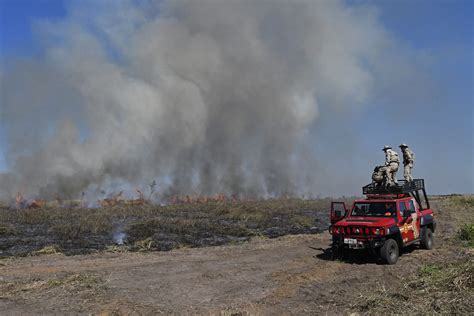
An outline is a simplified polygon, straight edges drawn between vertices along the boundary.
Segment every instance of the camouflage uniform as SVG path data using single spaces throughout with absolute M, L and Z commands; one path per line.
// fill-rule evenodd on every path
M 394 152 L 390 146 L 384 146 L 384 150 L 386 158 L 385 163 L 385 167 L 386 165 L 385 173 L 387 178 L 387 182 L 390 186 L 397 183 L 396 174 L 398 170 L 400 161 L 398 155 L 395 151 Z
M 401 148 L 403 155 L 404 173 L 404 177 L 406 181 L 413 181 L 413 178 L 411 173 L 412 171 L 413 165 L 415 158 L 414 152 L 405 144 L 401 144 L 399 147 Z

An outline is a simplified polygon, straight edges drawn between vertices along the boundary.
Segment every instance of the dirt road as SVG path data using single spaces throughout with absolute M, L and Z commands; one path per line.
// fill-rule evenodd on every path
M 412 274 L 422 263 L 439 261 L 451 257 L 467 256 L 465 251 L 451 246 L 449 242 L 454 229 L 454 224 L 459 218 L 459 213 L 442 211 L 438 212 L 439 229 L 436 248 L 431 251 L 412 248 L 402 254 L 398 263 L 393 266 L 384 265 L 375 260 L 362 255 L 345 262 L 330 261 L 324 250 L 329 246 L 329 234 L 287 236 L 276 239 L 254 239 L 248 243 L 215 247 L 178 249 L 168 252 L 130 253 L 106 253 L 76 256 L 53 255 L 8 259 L 0 262 L 0 309 L 9 314 L 67 313 L 94 314 L 151 314 L 164 313 L 186 314 L 191 313 L 214 314 L 284 314 L 341 313 L 350 312 L 360 296 L 376 289 L 393 287 L 402 277 Z

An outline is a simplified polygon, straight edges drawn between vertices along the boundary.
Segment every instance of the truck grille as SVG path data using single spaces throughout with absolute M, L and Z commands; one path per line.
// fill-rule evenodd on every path
M 369 234 L 369 228 L 365 227 L 355 226 L 348 226 L 350 227 L 345 227 L 344 230 L 345 235 L 364 236 L 368 236 Z

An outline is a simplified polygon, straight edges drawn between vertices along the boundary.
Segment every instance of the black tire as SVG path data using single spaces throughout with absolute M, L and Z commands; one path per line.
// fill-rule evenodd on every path
M 333 261 L 338 260 L 342 260 L 344 257 L 344 249 L 339 247 L 332 247 L 331 256 L 331 260 Z
M 338 251 L 337 247 L 334 247 L 334 245 L 331 249 L 330 258 L 333 262 L 334 261 L 337 259 L 338 255 Z
M 432 230 L 430 228 L 426 228 L 423 230 L 422 237 L 420 243 L 420 244 L 423 249 L 431 250 L 433 247 L 434 243 Z
M 381 257 L 386 263 L 391 265 L 396 263 L 398 261 L 399 255 L 399 248 L 397 242 L 393 239 L 387 239 L 384 244 L 381 248 L 380 251 L 380 255 Z

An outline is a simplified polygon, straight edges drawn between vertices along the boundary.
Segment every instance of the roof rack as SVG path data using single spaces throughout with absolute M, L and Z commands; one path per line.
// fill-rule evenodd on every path
M 425 190 L 424 179 L 414 179 L 413 181 L 399 180 L 397 185 L 386 186 L 375 183 L 373 183 L 363 186 L 362 190 L 364 195 L 369 195 L 404 194 L 408 194 L 416 199 L 422 210 L 423 209 L 430 208 L 429 202 Z
M 372 183 L 362 187 L 364 195 L 371 194 L 407 194 L 415 191 L 425 189 L 424 183 L 424 179 L 415 179 L 412 181 L 398 180 L 398 184 L 389 186 L 378 185 L 377 183 Z

